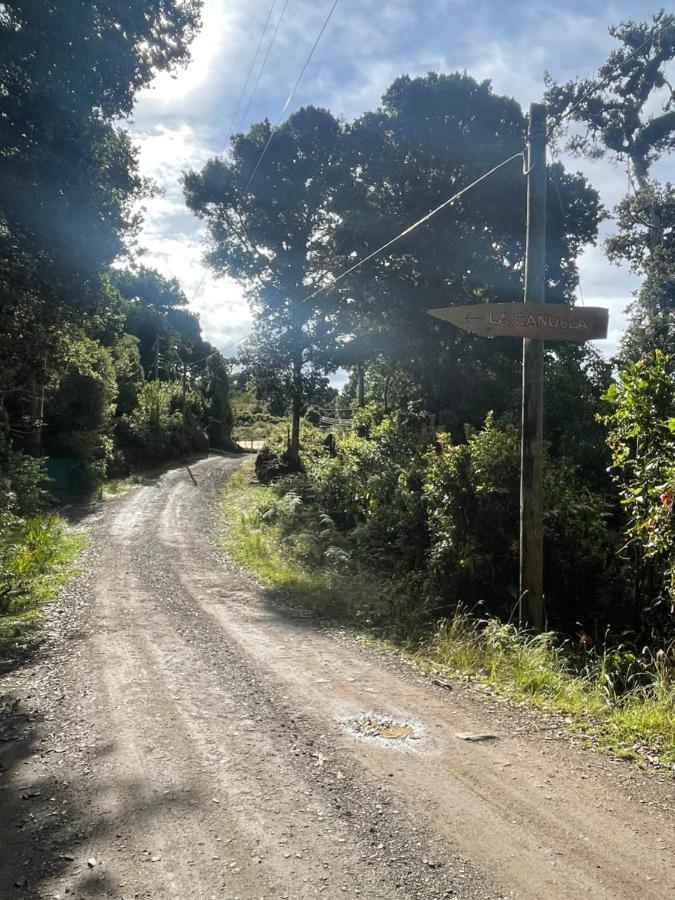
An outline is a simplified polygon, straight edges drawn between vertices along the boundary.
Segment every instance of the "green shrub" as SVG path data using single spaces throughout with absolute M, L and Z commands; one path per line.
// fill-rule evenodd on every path
M 424 488 L 430 535 L 429 567 L 439 591 L 450 602 L 484 603 L 488 609 L 508 616 L 518 598 L 517 579 L 520 444 L 515 427 L 496 428 L 490 416 L 483 430 L 471 435 L 465 444 L 453 445 L 447 436 L 442 436 L 435 451 L 428 454 Z
M 332 452 L 322 432 L 307 426 L 303 432 L 304 476 L 290 479 L 282 457 L 286 434 L 279 429 L 259 457 L 257 469 L 261 481 L 272 484 L 279 510 L 268 509 L 265 515 L 279 527 L 290 548 L 304 562 L 318 567 L 325 555 L 355 569 L 366 569 L 398 580 L 399 608 L 402 584 L 411 584 L 408 605 L 436 611 L 437 617 L 462 602 L 507 619 L 517 614 L 520 456 L 519 431 L 513 426 L 497 427 L 490 415 L 481 431 L 470 431 L 465 442 L 455 445 L 447 435 L 435 436 L 425 415 L 412 409 L 383 417 L 371 406 L 356 413 L 354 430 L 338 438 Z M 589 599 L 605 611 L 610 597 L 606 574 L 612 560 L 613 536 L 607 527 L 606 498 L 587 490 L 575 468 L 562 460 L 546 463 L 545 586 L 551 623 L 570 629 L 587 617 Z
M 208 436 L 200 423 L 205 401 L 194 391 L 187 393 L 185 415 L 181 410 L 182 400 L 179 385 L 169 382 L 153 381 L 142 385 L 138 393 L 138 403 L 131 415 L 120 420 L 116 428 L 117 442 L 133 465 L 142 466 L 156 464 L 198 452 L 206 452 L 208 448 Z
M 672 608 L 675 603 L 675 359 L 657 350 L 652 357 L 628 365 L 621 375 L 618 383 L 611 386 L 604 397 L 613 408 L 604 420 L 609 427 L 608 442 L 612 455 L 614 479 L 619 488 L 622 503 L 627 515 L 625 534 L 628 545 L 633 551 L 633 559 L 644 602 L 662 607 L 661 626 L 672 635 Z M 641 569 L 641 556 L 651 563 L 648 578 Z M 668 595 L 667 605 L 660 601 L 664 593 Z

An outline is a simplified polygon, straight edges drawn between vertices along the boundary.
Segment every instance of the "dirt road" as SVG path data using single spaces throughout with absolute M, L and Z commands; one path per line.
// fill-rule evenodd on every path
M 394 660 L 359 645 L 353 638 L 283 608 L 223 558 L 214 543 L 218 489 L 239 460 L 217 457 L 172 471 L 104 507 L 84 522 L 92 540 L 79 575 L 47 613 L 46 644 L 34 657 L 1 676 L 0 898 L 161 898 L 235 900 L 363 897 L 368 898 L 662 898 L 675 896 L 673 783 L 640 775 L 632 766 L 574 748 L 554 722 L 481 699 L 470 686 L 437 687 Z M 405 726 L 402 739 L 370 736 L 362 718 L 387 718 Z M 495 738 L 475 743 L 457 735 L 494 734 Z

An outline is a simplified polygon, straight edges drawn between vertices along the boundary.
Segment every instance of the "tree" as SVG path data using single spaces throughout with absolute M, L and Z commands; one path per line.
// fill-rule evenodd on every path
M 226 362 L 220 354 L 214 354 L 208 361 L 206 374 L 205 395 L 207 402 L 207 416 L 206 431 L 208 435 L 210 445 L 218 449 L 233 449 L 232 435 L 233 415 L 229 394 L 229 379 Z
M 161 309 L 187 306 L 188 300 L 177 278 L 169 278 L 164 276 L 156 270 L 143 266 L 133 269 L 120 270 L 112 273 L 113 280 L 122 297 L 131 301 L 141 302 L 147 305 Z
M 481 301 L 517 300 L 522 297 L 525 244 L 525 181 L 520 158 L 516 158 L 426 223 L 337 285 L 328 295 L 349 312 L 352 332 L 360 343 L 369 343 L 368 354 L 397 362 L 412 377 L 427 408 L 436 413 L 441 424 L 460 437 L 465 421 L 479 427 L 490 408 L 499 412 L 517 405 L 520 371 L 520 349 L 516 342 L 487 341 L 438 323 L 426 314 L 428 308 Z M 516 100 L 494 94 L 488 81 L 480 83 L 465 74 L 431 74 L 423 78 L 398 77 L 385 94 L 380 108 L 361 117 L 348 128 L 345 155 L 349 174 L 336 194 L 334 209 L 339 218 L 334 241 L 335 272 L 379 247 L 450 196 L 525 147 L 526 120 Z M 560 164 L 550 165 L 547 249 L 547 299 L 571 302 L 577 278 L 575 259 L 582 245 L 595 239 L 599 210 L 598 195 L 581 176 L 566 173 Z M 563 216 L 558 193 L 567 211 Z
M 136 155 L 126 132 L 113 126 L 115 120 L 130 113 L 136 92 L 158 72 L 186 61 L 188 44 L 198 24 L 198 3 L 193 0 L 144 0 L 131 4 L 125 0 L 98 0 L 75 4 L 67 0 L 41 2 L 4 2 L 0 11 L 3 51 L 0 69 L 0 182 L 1 254 L 6 263 L 13 259 L 24 275 L 46 281 L 53 295 L 58 288 L 67 300 L 66 289 L 79 297 L 104 264 L 123 251 L 125 237 L 133 232 L 137 220 L 130 207 L 144 188 L 136 170 Z
M 3 50 L 0 59 L 0 373 L 0 394 L 26 398 L 11 410 L 14 430 L 25 418 L 34 421 L 50 368 L 64 356 L 65 346 L 82 327 L 94 333 L 103 329 L 117 298 L 104 274 L 112 261 L 125 254 L 139 224 L 134 205 L 148 188 L 138 173 L 135 150 L 126 131 L 114 123 L 130 113 L 136 92 L 160 70 L 169 70 L 187 60 L 187 48 L 198 24 L 198 0 L 91 0 L 85 4 L 64 0 L 10 0 L 0 5 L 0 32 Z
M 300 444 L 299 428 L 308 370 L 321 368 L 327 355 L 340 339 L 333 316 L 326 315 L 320 303 L 306 299 L 326 276 L 326 246 L 333 225 L 332 200 L 344 177 L 340 166 L 342 128 L 328 111 L 307 107 L 294 114 L 273 134 L 268 121 L 253 126 L 248 133 L 234 136 L 229 157 L 210 160 L 201 172 L 189 171 L 184 176 L 185 195 L 189 207 L 208 224 L 211 240 L 208 262 L 216 272 L 234 277 L 243 284 L 256 316 L 255 354 L 270 360 L 285 377 L 292 405 L 290 454 L 297 462 Z M 256 164 L 269 140 L 270 146 L 256 172 Z
M 621 373 L 618 383 L 611 386 L 604 397 L 612 406 L 604 420 L 609 428 L 607 441 L 612 454 L 612 475 L 619 489 L 622 503 L 628 517 L 625 529 L 626 549 L 632 552 L 635 575 L 635 608 L 637 622 L 648 603 L 652 615 L 656 614 L 668 639 L 672 639 L 673 613 L 675 606 L 675 366 L 672 359 L 657 349 L 652 356 L 627 365 Z
M 633 271 L 644 276 L 644 281 L 636 298 L 629 307 L 629 324 L 621 343 L 621 358 L 624 363 L 652 356 L 655 350 L 667 351 L 675 345 L 675 191 L 670 183 L 660 186 L 652 183 L 649 187 L 625 198 L 617 207 L 617 218 L 619 233 L 607 241 L 608 257 L 615 262 L 628 261 Z M 659 243 L 654 245 L 652 239 L 652 223 L 659 221 Z
M 548 78 L 547 102 L 558 119 L 577 123 L 583 130 L 568 137 L 567 148 L 574 153 L 596 159 L 608 155 L 625 164 L 633 191 L 616 207 L 618 233 L 608 239 L 607 248 L 609 258 L 616 262 L 627 261 L 635 271 L 647 276 L 645 286 L 629 309 L 630 322 L 620 351 L 624 362 L 649 354 L 657 347 L 667 350 L 675 330 L 675 293 L 673 289 L 673 211 L 675 203 L 672 185 L 658 186 L 651 177 L 652 164 L 675 147 L 675 89 L 668 79 L 667 67 L 675 58 L 675 16 L 662 10 L 652 17 L 652 23 L 627 21 L 608 30 L 620 45 L 611 54 L 594 79 L 585 79 L 558 85 Z
M 565 114 L 566 118 L 581 125 L 585 130 L 570 137 L 567 146 L 574 153 L 600 159 L 608 153 L 627 165 L 630 174 L 639 190 L 648 188 L 650 167 L 662 154 L 675 147 L 675 111 L 672 107 L 675 93 L 666 76 L 666 66 L 675 56 L 675 16 L 662 10 L 653 17 L 652 24 L 627 21 L 609 29 L 609 33 L 622 45 L 611 53 L 607 61 L 598 71 L 596 79 L 582 79 L 558 85 L 548 76 L 546 99 L 553 117 Z M 659 101 L 662 94 L 662 110 L 654 112 L 655 101 Z
M 48 385 L 44 435 L 45 448 L 51 459 L 50 473 L 56 477 L 59 487 L 79 493 L 86 493 L 95 487 L 105 476 L 107 463 L 112 451 L 112 420 L 117 394 L 116 373 L 112 353 L 97 342 L 83 336 L 69 344 L 66 357 L 59 372 Z

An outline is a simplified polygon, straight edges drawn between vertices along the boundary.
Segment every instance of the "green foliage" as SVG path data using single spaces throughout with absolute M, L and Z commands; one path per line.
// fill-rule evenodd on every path
M 517 598 L 518 491 L 520 459 L 520 440 L 515 428 L 497 429 L 489 417 L 483 430 L 471 435 L 465 444 L 453 445 L 448 437 L 442 437 L 436 450 L 429 454 L 424 488 L 427 505 L 431 538 L 429 565 L 437 584 L 444 587 L 449 597 L 459 601 L 482 602 L 508 615 Z
M 302 109 L 276 131 L 259 170 L 248 185 L 254 164 L 271 131 L 266 122 L 234 138 L 229 159 L 212 159 L 201 172 L 185 174 L 187 204 L 208 223 L 213 240 L 212 267 L 247 284 L 256 317 L 256 332 L 243 357 L 271 398 L 294 401 L 291 443 L 297 451 L 297 428 L 302 406 L 310 402 L 309 378 L 321 371 L 380 360 L 384 377 L 377 386 L 387 412 L 395 407 L 399 387 L 408 391 L 397 408 L 404 408 L 409 400 L 421 400 L 457 438 L 465 422 L 478 426 L 490 408 L 501 414 L 513 409 L 519 382 L 519 353 L 515 343 L 489 344 L 430 319 L 425 309 L 446 304 L 508 299 L 521 294 L 525 227 L 525 183 L 517 161 L 472 190 L 470 202 L 456 204 L 327 291 L 309 298 L 333 274 L 354 264 L 354 254 L 376 249 L 448 196 L 448 184 L 464 185 L 521 148 L 527 123 L 519 105 L 465 74 L 431 75 L 421 78 L 400 77 L 386 91 L 381 107 L 345 127 L 324 110 Z M 579 175 L 570 175 L 558 164 L 550 168 L 568 213 L 563 219 L 556 191 L 551 191 L 547 238 L 549 299 L 570 299 L 576 280 L 575 257 L 583 245 L 594 240 L 600 211 L 597 195 Z
M 265 520 L 273 521 L 302 561 L 315 567 L 325 564 L 327 552 L 349 570 L 367 569 L 395 579 L 401 598 L 406 592 L 402 585 L 408 581 L 413 589 L 406 602 L 417 605 L 421 620 L 429 621 L 429 609 L 451 609 L 463 601 L 507 618 L 516 614 L 518 595 L 518 535 L 520 438 L 514 426 L 498 427 L 490 415 L 481 431 L 469 431 L 467 441 L 457 444 L 447 435 L 436 436 L 426 415 L 412 410 L 383 417 L 374 404 L 356 412 L 352 432 L 333 440 L 308 425 L 303 432 L 303 474 L 287 477 L 290 468 L 284 464 L 285 434 L 281 428 L 259 456 L 255 469 L 262 482 L 279 479 L 272 487 L 280 508 L 268 507 Z M 573 465 L 565 460 L 548 460 L 546 471 L 546 516 L 545 520 L 546 590 L 550 620 L 569 629 L 589 617 L 589 607 L 606 615 L 610 597 L 613 536 L 607 522 L 607 504 L 604 494 L 591 492 Z M 296 547 L 294 533 L 306 536 Z
M 25 641 L 34 629 L 39 608 L 44 602 L 52 598 L 67 575 L 69 565 L 76 555 L 85 546 L 83 536 L 66 534 L 60 521 L 56 517 L 37 516 L 27 519 L 16 518 L 8 522 L 6 517 L 0 516 L 0 650 L 4 650 L 17 643 Z
M 138 173 L 136 152 L 126 131 L 113 123 L 131 112 L 134 96 L 159 70 L 168 70 L 186 60 L 187 46 L 197 25 L 199 3 L 170 0 L 141 0 L 132 4 L 119 0 L 74 4 L 65 0 L 50 0 L 44 3 L 5 3 L 0 10 L 0 28 L 3 50 L 0 62 L 0 180 L 4 186 L 0 206 L 0 267 L 3 283 L 2 307 L 16 308 L 32 297 L 47 299 L 53 311 L 59 306 L 63 311 L 100 309 L 102 269 L 124 250 L 126 239 L 132 237 L 138 224 L 133 206 L 148 190 Z
M 208 449 L 208 440 L 197 413 L 203 411 L 204 401 L 200 394 L 192 393 L 187 399 L 192 412 L 184 416 L 180 408 L 182 401 L 179 386 L 174 383 L 152 381 L 143 385 L 139 392 L 137 405 L 128 419 L 121 424 L 119 440 L 134 464 L 139 465 L 161 462 L 198 452 L 203 452 Z
M 597 159 L 607 154 L 625 164 L 632 189 L 614 210 L 619 230 L 607 240 L 607 255 L 615 262 L 628 262 L 635 271 L 647 274 L 647 280 L 630 308 L 629 326 L 621 344 L 622 362 L 635 361 L 657 349 L 668 352 L 674 339 L 675 263 L 672 240 L 675 210 L 675 202 L 672 185 L 659 186 L 650 175 L 654 163 L 675 147 L 675 111 L 673 107 L 673 88 L 667 71 L 675 58 L 675 15 L 662 9 L 648 22 L 627 21 L 608 30 L 618 43 L 596 77 L 557 85 L 549 78 L 546 98 L 552 114 L 570 113 L 564 118 L 583 126 L 574 131 L 566 146 L 574 153 Z
M 608 152 L 623 160 L 628 160 L 641 188 L 652 163 L 675 145 L 675 114 L 667 101 L 661 110 L 654 101 L 665 86 L 671 94 L 672 89 L 667 80 L 667 65 L 675 56 L 675 16 L 662 10 L 653 16 L 651 24 L 628 21 L 608 29 L 619 44 L 600 68 L 596 79 L 583 79 L 558 85 L 548 78 L 546 100 L 553 115 L 569 111 L 570 119 L 585 126 L 568 141 L 568 149 L 597 159 Z
M 0 580 L 0 651 L 25 638 L 30 632 L 40 604 L 52 596 L 64 575 L 64 567 L 74 556 L 83 543 L 79 537 L 66 534 L 57 517 L 41 514 L 50 502 L 49 484 L 41 461 L 9 451 L 0 462 Z
M 593 491 L 611 493 L 611 485 L 607 475 L 610 458 L 605 441 L 606 429 L 597 416 L 606 410 L 602 397 L 612 381 L 612 364 L 590 344 L 582 345 L 560 342 L 553 349 L 549 348 L 546 354 L 544 398 L 544 432 L 552 460 L 565 460 L 571 463 L 582 473 L 585 484 Z
M 112 274 L 113 282 L 124 299 L 145 304 L 152 307 L 162 308 L 186 306 L 188 301 L 177 279 L 165 277 L 155 270 L 140 265 L 137 269 L 116 271 Z
M 116 402 L 116 411 L 117 416 L 131 413 L 138 401 L 138 393 L 145 380 L 144 372 L 141 362 L 138 338 L 131 334 L 122 334 L 110 349 L 117 383 Z
M 320 367 L 340 339 L 335 322 L 319 312 L 315 304 L 303 302 L 312 285 L 316 285 L 325 275 L 324 245 L 331 226 L 330 199 L 343 178 L 340 164 L 342 126 L 328 111 L 307 107 L 293 114 L 274 133 L 274 139 L 254 178 L 250 179 L 257 160 L 272 134 L 269 122 L 255 124 L 247 134 L 234 135 L 229 156 L 210 160 L 200 173 L 192 171 L 183 176 L 188 206 L 208 223 L 213 245 L 210 261 L 215 270 L 242 281 L 254 307 L 257 323 L 256 337 L 248 349 L 258 368 L 273 372 L 282 385 L 283 394 L 292 401 L 291 450 L 296 457 L 299 449 L 299 421 L 307 391 L 304 370 Z
M 188 45 L 199 25 L 200 0 L 111 0 L 80 3 L 52 0 L 45 3 L 0 4 L 0 32 L 3 50 L 0 60 L 0 178 L 3 188 L 0 200 L 0 418 L 8 420 L 13 452 L 50 456 L 46 466 L 60 488 L 76 494 L 93 491 L 111 468 L 123 472 L 128 462 L 114 440 L 135 408 L 139 391 L 154 362 L 151 348 L 159 335 L 165 360 L 160 377 L 175 380 L 186 366 L 206 357 L 214 349 L 201 340 L 197 317 L 180 307 L 187 303 L 178 283 L 142 266 L 120 271 L 115 264 L 129 253 L 140 224 L 138 202 L 153 189 L 139 174 L 137 152 L 128 133 L 118 122 L 132 111 L 135 94 L 161 71 L 170 71 L 187 61 Z M 185 424 L 175 431 L 181 446 L 203 446 L 203 422 L 194 427 L 187 409 Z M 200 392 L 203 367 L 190 375 L 191 389 Z M 9 475 L 8 461 L 0 457 L 0 479 Z M 221 404 L 221 420 L 226 421 L 226 403 Z
M 207 421 L 206 430 L 211 446 L 217 449 L 233 449 L 232 437 L 233 415 L 229 393 L 229 379 L 225 361 L 219 354 L 215 354 L 208 360 L 207 377 L 207 384 L 205 390 L 206 408 L 205 412 Z
M 675 344 L 675 244 L 672 239 L 675 232 L 675 189 L 668 182 L 663 188 L 651 183 L 648 188 L 626 198 L 618 207 L 618 221 L 620 232 L 608 241 L 608 255 L 615 261 L 628 260 L 635 271 L 646 276 L 629 309 L 629 324 L 621 342 L 621 359 L 624 363 L 653 355 L 656 349 L 668 353 Z
M 117 390 L 115 366 L 110 351 L 86 336 L 70 343 L 64 366 L 47 395 L 44 440 L 45 451 L 55 459 L 71 460 L 77 471 L 76 481 L 59 485 L 64 489 L 76 493 L 89 493 L 96 489 L 105 476 L 107 463 L 112 451 L 112 418 Z
M 675 604 L 675 373 L 672 358 L 657 350 L 652 357 L 629 365 L 621 374 L 619 382 L 611 386 L 605 396 L 613 409 L 604 419 L 609 429 L 608 442 L 612 455 L 614 479 L 619 487 L 622 503 L 628 516 L 626 535 L 629 542 L 638 546 L 658 567 L 659 578 L 656 587 L 657 596 L 660 585 L 665 585 L 671 604 Z
M 21 454 L 9 452 L 3 458 L 0 473 L 0 524 L 5 516 L 7 521 L 16 516 L 33 516 L 47 507 L 51 498 L 49 478 L 47 478 L 42 461 Z
M 516 408 L 519 382 L 519 349 L 514 342 L 488 342 L 434 320 L 426 314 L 427 308 L 489 300 L 512 300 L 521 294 L 525 229 L 525 182 L 517 159 L 459 201 L 352 274 L 321 300 L 322 311 L 330 303 L 348 311 L 352 340 L 344 346 L 348 366 L 366 359 L 377 397 L 389 412 L 401 393 L 403 404 L 418 399 L 438 417 L 438 424 L 459 439 L 466 422 L 478 427 L 491 408 L 499 416 Z M 422 78 L 400 77 L 386 91 L 379 109 L 365 114 L 347 128 L 345 155 L 350 176 L 336 196 L 335 272 L 352 265 L 354 248 L 373 251 L 453 193 L 449 186 L 462 187 L 522 148 L 526 125 L 524 113 L 514 100 L 494 93 L 488 80 L 480 83 L 465 73 L 430 74 Z M 575 256 L 582 245 L 595 239 L 599 210 L 597 194 L 583 180 L 557 165 L 550 167 L 549 179 L 555 178 L 569 213 L 564 223 L 556 191 L 550 190 L 547 217 L 547 291 L 550 299 L 570 299 L 576 278 Z

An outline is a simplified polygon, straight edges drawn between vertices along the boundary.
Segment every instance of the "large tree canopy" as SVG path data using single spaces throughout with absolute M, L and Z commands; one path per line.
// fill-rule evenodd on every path
M 475 188 L 453 206 L 334 286 L 331 279 L 492 167 L 524 150 L 526 120 L 516 101 L 494 94 L 488 82 L 479 83 L 465 74 L 430 75 L 423 79 L 397 78 L 385 95 L 381 107 L 343 128 L 328 112 L 310 108 L 299 111 L 275 133 L 254 179 L 250 179 L 271 131 L 265 122 L 234 138 L 229 158 L 211 160 L 200 173 L 186 173 L 185 184 L 188 205 L 209 224 L 211 243 L 208 259 L 214 269 L 243 281 L 258 313 L 256 337 L 249 350 L 272 365 L 284 364 L 292 371 L 289 384 L 309 361 L 328 369 L 382 356 L 394 359 L 417 379 L 423 401 L 454 427 L 470 421 L 480 422 L 490 407 L 509 408 L 517 392 L 519 349 L 515 344 L 481 341 L 439 325 L 425 314 L 430 307 L 486 300 L 514 300 L 522 296 L 525 240 L 525 183 L 520 156 Z M 599 210 L 598 197 L 581 176 L 567 174 L 559 164 L 550 167 L 547 279 L 550 300 L 571 300 L 576 280 L 575 258 L 582 245 L 595 239 Z
M 207 359 L 214 360 L 214 347 L 202 340 L 197 317 L 185 309 L 186 299 L 178 283 L 149 269 L 119 270 L 117 261 L 128 256 L 138 227 L 137 202 L 150 188 L 139 176 L 135 148 L 120 121 L 130 114 L 136 93 L 160 71 L 168 71 L 185 62 L 199 22 L 200 0 L 10 0 L 0 4 L 0 383 L 0 421 L 10 437 L 0 436 L 0 442 L 16 451 L 74 457 L 86 466 L 95 465 L 95 479 L 131 450 L 139 459 L 164 458 L 206 443 L 204 383 Z M 222 424 L 219 442 L 229 427 L 227 391 L 220 384 L 217 403 Z M 145 375 L 154 376 L 168 384 L 145 385 Z M 161 405 L 165 412 L 163 432 L 155 414 Z M 223 367 L 220 383 L 228 377 Z
M 666 65 L 675 58 L 675 15 L 660 10 L 649 24 L 627 21 L 608 30 L 621 45 L 611 52 L 605 64 L 601 66 L 595 79 L 581 79 L 558 85 L 548 76 L 546 100 L 554 116 L 582 125 L 582 130 L 570 134 L 567 147 L 573 152 L 597 158 L 609 153 L 628 164 L 638 187 L 645 188 L 652 163 L 675 146 L 675 92 L 666 75 Z
M 501 410 L 513 403 L 517 389 L 520 349 L 515 342 L 481 340 L 438 323 L 425 314 L 428 308 L 489 300 L 513 301 L 522 298 L 525 245 L 525 182 L 519 157 L 467 192 L 462 198 L 352 275 L 337 294 L 350 308 L 359 340 L 400 362 L 419 381 L 426 405 L 442 415 L 443 423 L 459 429 L 466 420 L 478 425 L 491 406 Z M 337 193 L 334 206 L 339 219 L 334 252 L 344 268 L 353 260 L 351 254 L 366 255 L 490 169 L 525 148 L 526 119 L 516 101 L 494 94 L 489 83 L 458 74 L 397 79 L 386 93 L 380 108 L 359 118 L 349 129 L 347 157 L 350 176 Z M 595 239 L 599 210 L 598 195 L 580 175 L 570 175 L 558 163 L 549 167 L 549 201 L 547 231 L 547 299 L 570 302 L 577 279 L 575 259 L 582 245 Z
M 329 260 L 327 249 L 335 224 L 332 206 L 334 196 L 344 182 L 345 174 L 340 163 L 342 151 L 342 127 L 328 111 L 309 107 L 296 112 L 272 135 L 268 121 L 253 126 L 248 134 L 234 136 L 229 157 L 210 160 L 201 172 L 188 172 L 185 177 L 185 192 L 188 206 L 208 223 L 211 238 L 210 265 L 218 272 L 230 275 L 244 285 L 257 317 L 256 356 L 286 374 L 293 402 L 292 450 L 297 453 L 299 438 L 299 418 L 304 395 L 303 368 L 321 366 L 326 354 L 334 348 L 339 336 L 334 323 L 317 309 L 317 305 L 305 299 L 326 276 Z M 271 136 L 270 146 L 256 172 L 256 165 Z
M 619 231 L 607 241 L 608 257 L 617 263 L 626 262 L 637 272 L 646 276 L 645 284 L 630 308 L 629 326 L 622 342 L 622 358 L 635 359 L 658 348 L 668 351 L 675 335 L 675 256 L 673 238 L 675 199 L 672 184 L 658 185 L 652 178 L 652 165 L 675 146 L 675 89 L 668 78 L 668 66 L 675 58 L 675 15 L 661 11 L 648 22 L 625 22 L 608 30 L 619 44 L 598 72 L 597 77 L 558 85 L 548 80 L 547 100 L 564 129 L 570 123 L 576 124 L 567 138 L 567 147 L 574 153 L 596 158 L 609 154 L 626 166 L 632 188 L 615 211 Z

